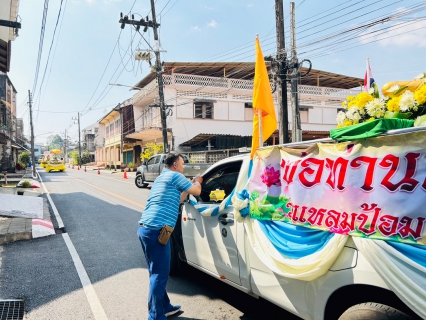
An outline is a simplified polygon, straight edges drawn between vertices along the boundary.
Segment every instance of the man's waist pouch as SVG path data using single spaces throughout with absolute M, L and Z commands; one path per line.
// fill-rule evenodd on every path
M 158 238 L 158 242 L 163 245 L 167 245 L 169 239 L 174 229 L 172 227 L 165 225 L 160 231 L 160 233 Z

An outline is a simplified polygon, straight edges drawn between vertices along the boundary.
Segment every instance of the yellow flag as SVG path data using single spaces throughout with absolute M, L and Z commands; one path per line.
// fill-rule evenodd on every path
M 259 108 L 261 111 L 261 117 L 262 139 L 264 143 L 267 140 L 277 128 L 277 123 L 275 109 L 269 80 L 266 66 L 258 37 L 255 41 L 256 51 L 256 55 L 255 72 L 252 103 L 253 107 L 253 129 L 251 153 L 250 158 L 253 159 L 254 154 L 259 145 Z

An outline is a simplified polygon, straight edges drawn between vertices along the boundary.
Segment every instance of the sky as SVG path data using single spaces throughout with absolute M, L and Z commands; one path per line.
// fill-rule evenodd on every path
M 21 0 L 19 10 L 22 27 L 16 40 L 12 42 L 11 66 L 8 75 L 17 91 L 17 114 L 24 119 L 25 134 L 29 137 L 28 89 L 33 91 L 33 112 L 35 141 L 44 144 L 48 135 L 67 133 L 73 142 L 78 139 L 78 127 L 74 119 L 81 111 L 81 129 L 95 123 L 119 103 L 131 97 L 136 92 L 129 89 L 150 72 L 147 62 L 135 61 L 133 55 L 136 49 L 144 50 L 153 43 L 153 32 L 149 30 L 141 36 L 128 25 L 122 30 L 119 23 L 120 11 L 124 14 L 133 13 L 136 20 L 151 14 L 150 0 L 49 0 L 39 69 L 36 77 L 45 0 Z M 298 59 L 310 59 L 315 69 L 363 78 L 366 70 L 366 59 L 370 58 L 370 64 L 375 80 L 380 87 L 389 81 L 409 80 L 426 70 L 423 56 L 426 49 L 426 1 L 416 0 L 295 0 L 296 40 Z M 218 0 L 214 1 L 194 0 L 155 0 L 157 20 L 161 24 L 159 34 L 162 52 L 161 59 L 168 62 L 254 61 L 254 38 L 258 33 L 264 55 L 276 54 L 275 21 L 275 0 Z M 289 19 L 290 1 L 284 0 L 284 12 L 286 47 L 290 47 Z M 365 27 L 365 25 L 382 18 L 384 22 Z M 112 86 L 108 83 L 120 84 L 124 86 Z

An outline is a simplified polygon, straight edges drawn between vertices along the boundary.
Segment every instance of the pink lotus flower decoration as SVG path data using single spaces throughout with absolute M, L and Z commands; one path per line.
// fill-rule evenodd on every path
M 268 188 L 272 186 L 273 185 L 277 186 L 281 186 L 280 173 L 280 171 L 279 170 L 275 170 L 273 167 L 267 166 L 264 171 L 261 177 L 262 182 L 267 185 Z

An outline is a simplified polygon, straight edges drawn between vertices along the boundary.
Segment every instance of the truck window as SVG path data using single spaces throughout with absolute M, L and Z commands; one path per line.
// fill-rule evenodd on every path
M 153 157 L 150 159 L 149 160 L 147 164 L 147 165 L 151 165 L 155 164 L 158 159 L 158 156 L 154 157 Z
M 202 187 L 202 191 L 199 197 L 202 202 L 210 202 L 210 192 L 217 189 L 224 190 L 226 198 L 230 194 L 235 187 L 237 182 L 238 177 L 242 163 L 242 161 L 234 161 L 236 162 L 227 163 L 223 165 L 218 167 L 204 175 L 204 179 Z

